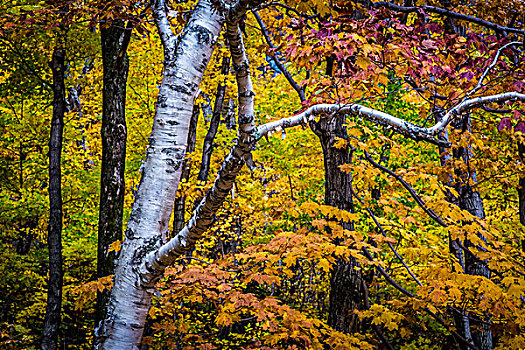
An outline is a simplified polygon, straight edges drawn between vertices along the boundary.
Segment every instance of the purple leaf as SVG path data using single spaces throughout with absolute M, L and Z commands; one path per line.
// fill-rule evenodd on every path
M 499 129 L 497 130 L 501 132 L 504 129 L 506 129 L 510 131 L 512 127 L 511 119 L 507 117 L 501 120 L 497 128 Z

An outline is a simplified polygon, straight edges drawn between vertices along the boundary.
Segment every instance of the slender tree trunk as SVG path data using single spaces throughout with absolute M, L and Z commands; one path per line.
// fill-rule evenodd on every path
M 470 167 L 466 167 L 470 170 L 467 174 L 459 170 L 454 171 L 455 179 L 450 175 L 446 182 L 449 186 L 454 187 L 458 194 L 457 198 L 450 193 L 448 195 L 448 201 L 467 211 L 474 216 L 485 218 L 483 202 L 478 192 L 472 187 L 471 183 L 476 183 L 476 171 Z M 454 318 L 457 330 L 459 334 L 470 342 L 472 342 L 481 350 L 488 350 L 492 349 L 492 334 L 489 323 L 490 319 L 488 316 L 481 320 L 460 310 L 453 310 Z M 451 253 L 457 258 L 465 273 L 472 275 L 479 275 L 490 279 L 490 271 L 486 264 L 480 262 L 469 254 L 465 254 L 459 243 L 463 243 L 465 247 L 473 247 L 468 240 L 461 242 L 459 238 L 454 240 L 449 239 L 449 245 Z M 452 157 L 455 159 L 461 159 L 468 166 L 471 153 L 469 149 L 460 147 L 452 151 Z M 451 124 L 453 128 L 461 130 L 463 132 L 470 130 L 470 117 L 466 115 Z M 449 162 L 450 156 L 444 154 L 444 150 L 440 149 L 442 166 Z M 470 349 L 467 345 L 460 345 L 461 350 L 466 350 Z M 485 240 L 483 235 L 479 233 L 480 238 Z M 476 326 L 476 330 L 471 329 L 472 325 Z
M 226 89 L 226 84 L 219 84 L 217 89 L 215 102 L 212 116 L 207 134 L 204 140 L 201 167 L 197 180 L 206 182 L 207 180 L 210 168 L 211 155 L 213 151 L 213 144 L 220 122 Z M 224 75 L 228 73 L 230 62 L 230 57 L 224 57 L 222 62 L 221 73 Z
M 123 209 L 125 190 L 125 183 L 124 179 L 127 135 L 125 113 L 126 87 L 129 65 L 128 58 L 126 54 L 131 28 L 125 28 L 124 21 L 116 20 L 108 27 L 100 26 L 103 64 L 103 108 L 101 134 L 102 140 L 102 160 L 98 236 L 97 263 L 97 277 L 99 278 L 113 274 L 115 265 L 116 253 L 108 251 L 111 243 L 122 238 Z M 95 320 L 97 324 L 105 318 L 105 306 L 109 297 L 109 290 L 97 293 L 97 300 Z
M 66 102 L 64 78 L 65 70 L 65 50 L 61 37 L 53 52 L 51 64 L 53 80 L 53 111 L 49 144 L 49 193 L 50 211 L 48 227 L 49 273 L 46 313 L 44 323 L 42 349 L 46 350 L 57 349 L 58 343 L 59 328 L 61 321 L 62 287 L 63 283 L 62 252 L 61 234 L 62 230 L 62 205 L 61 182 L 61 155 L 63 135 L 64 115 L 66 108 Z
M 519 208 L 519 215 L 520 223 L 525 226 L 525 177 L 520 177 L 519 180 L 518 190 Z M 525 144 L 518 142 L 518 150 L 520 159 L 522 163 L 525 162 Z M 521 247 L 524 252 L 525 250 L 525 237 L 523 237 L 521 243 Z
M 180 195 L 176 197 L 174 205 L 174 213 L 173 228 L 172 232 L 175 234 L 179 232 L 184 228 L 185 224 L 185 208 L 186 196 Z M 200 106 L 194 103 L 193 109 L 188 135 L 186 154 L 194 153 L 195 149 L 196 137 L 198 118 L 200 113 Z M 183 162 L 183 170 L 181 176 L 181 180 L 189 180 L 189 174 L 190 166 L 187 159 Z
M 459 195 L 458 201 L 458 205 L 461 209 L 466 210 L 472 215 L 481 218 L 485 217 L 483 202 L 479 193 L 473 188 L 471 184 L 476 182 L 476 171 L 470 166 L 468 166 L 469 171 L 467 174 L 456 170 L 456 176 L 462 180 L 455 183 L 455 188 Z M 476 316 L 470 315 L 470 325 L 477 327 L 473 330 L 471 330 L 474 343 L 480 350 L 490 350 L 493 348 L 492 335 L 489 322 L 491 318 L 487 315 L 481 320 Z M 471 254 L 464 254 L 465 270 L 466 274 L 481 276 L 486 278 L 490 278 L 490 271 L 487 265 L 474 258 Z M 453 151 L 454 158 L 458 159 L 462 159 L 465 164 L 469 165 L 469 160 L 471 156 L 471 152 L 469 148 L 459 148 Z M 453 126 L 460 128 L 462 132 L 466 132 L 470 130 L 470 115 L 466 115 L 458 121 L 460 125 L 453 124 Z M 474 246 L 467 240 L 465 240 L 465 247 L 471 247 L 471 251 L 475 252 Z M 481 232 L 477 234 L 482 240 L 487 241 Z
M 346 148 L 338 148 L 334 147 L 336 137 L 347 139 L 347 132 L 344 126 L 345 115 L 340 114 L 332 118 L 322 118 L 318 123 L 311 122 L 312 129 L 320 139 L 323 151 L 325 172 L 325 203 L 343 210 L 353 212 L 353 207 L 351 187 L 351 175 L 341 171 L 340 166 L 351 162 L 351 152 Z M 338 259 L 331 272 L 330 285 L 328 324 L 336 330 L 346 333 L 358 331 L 360 327 L 357 315 L 353 313 L 353 309 L 364 310 L 364 301 L 363 279 L 361 271 L 355 269 L 358 265 L 354 257 L 349 260 Z M 349 230 L 353 229 L 352 223 L 342 222 L 343 227 Z

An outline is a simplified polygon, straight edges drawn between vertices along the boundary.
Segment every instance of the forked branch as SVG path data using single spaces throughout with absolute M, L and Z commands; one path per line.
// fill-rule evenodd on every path
M 254 96 L 248 60 L 246 55 L 241 32 L 237 23 L 227 22 L 227 35 L 233 64 L 235 71 L 238 89 L 239 122 L 239 134 L 238 141 L 224 161 L 213 185 L 195 209 L 192 216 L 183 229 L 174 237 L 158 249 L 151 252 L 145 257 L 139 269 L 142 286 L 153 286 L 155 282 L 161 275 L 165 268 L 191 247 L 213 223 L 215 214 L 220 207 L 231 190 L 236 177 L 250 155 L 255 139 L 253 135 L 256 129 L 254 119 Z

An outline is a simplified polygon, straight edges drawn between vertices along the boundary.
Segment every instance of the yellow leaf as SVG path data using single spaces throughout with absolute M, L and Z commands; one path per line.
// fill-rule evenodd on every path
M 111 244 L 108 250 L 108 252 L 112 252 L 113 251 L 117 252 L 120 251 L 121 247 L 122 240 L 118 240 L 112 243 Z
M 364 70 L 368 70 L 367 69 L 370 63 L 370 61 L 369 59 L 365 57 L 359 56 L 358 58 L 357 56 L 356 62 L 359 67 Z

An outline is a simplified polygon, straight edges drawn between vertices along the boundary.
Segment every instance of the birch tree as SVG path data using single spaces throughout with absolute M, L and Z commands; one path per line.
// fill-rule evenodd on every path
M 493 103 L 502 103 L 512 101 L 525 101 L 525 94 L 513 91 L 483 96 L 467 97 L 447 109 L 443 116 L 435 125 L 428 127 L 415 124 L 397 116 L 356 103 L 313 104 L 303 111 L 292 116 L 257 126 L 255 122 L 255 104 L 250 69 L 240 27 L 245 12 L 263 3 L 259 1 L 240 1 L 229 4 L 205 0 L 198 3 L 182 34 L 178 37 L 172 32 L 167 14 L 167 4 L 162 0 L 157 0 L 154 5 L 154 16 L 164 49 L 164 64 L 163 79 L 160 87 L 152 133 L 142 172 L 142 177 L 125 234 L 105 319 L 96 329 L 97 342 L 100 347 L 106 349 L 135 349 L 139 347 L 146 318 L 157 282 L 166 268 L 193 245 L 213 223 L 214 215 L 231 190 L 236 177 L 246 162 L 251 163 L 251 153 L 258 140 L 272 132 L 315 122 L 320 118 L 333 118 L 338 115 L 352 115 L 382 126 L 413 140 L 425 142 L 444 147 L 450 147 L 449 141 L 441 135 L 448 125 L 473 109 Z M 213 185 L 195 209 L 191 218 L 175 236 L 167 242 L 163 242 L 182 172 L 193 105 L 202 78 L 223 26 L 229 44 L 238 90 L 238 116 L 239 134 L 235 145 L 224 160 Z M 469 340 L 456 333 L 459 340 L 470 347 Z M 395 285 L 386 272 L 378 268 L 382 275 L 390 282 Z M 405 294 L 413 298 L 413 294 L 397 286 Z M 439 320 L 438 316 L 428 308 L 428 313 Z

